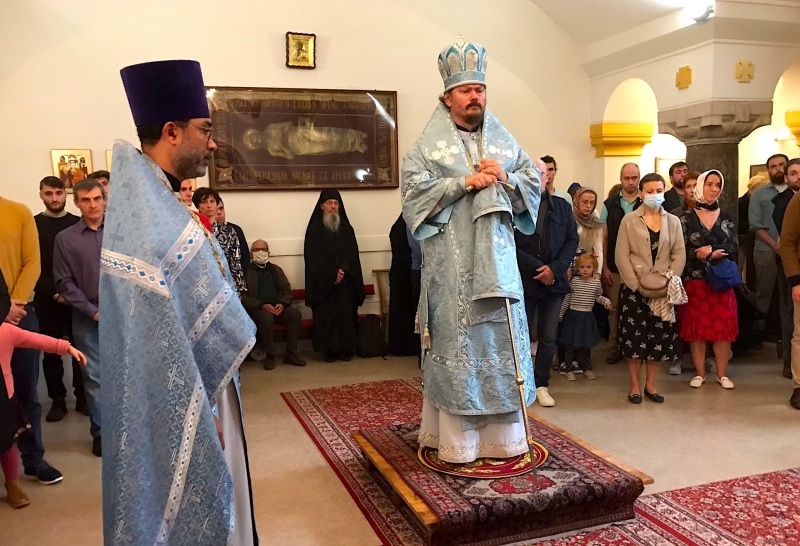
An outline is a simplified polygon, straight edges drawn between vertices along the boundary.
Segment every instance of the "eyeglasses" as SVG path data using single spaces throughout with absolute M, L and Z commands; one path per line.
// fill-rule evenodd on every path
M 193 123 L 189 124 L 195 127 L 204 133 L 207 140 L 207 141 L 211 139 L 213 127 L 211 126 L 206 126 L 200 125 Z

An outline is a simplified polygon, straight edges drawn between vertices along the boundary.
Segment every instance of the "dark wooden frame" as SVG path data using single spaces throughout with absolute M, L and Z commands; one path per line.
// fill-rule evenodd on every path
M 224 176 L 223 167 L 228 162 L 220 162 L 216 151 L 209 166 L 209 184 L 211 188 L 222 191 L 274 190 L 272 191 L 316 190 L 331 188 L 346 190 L 355 189 L 394 189 L 399 187 L 398 126 L 397 91 L 365 90 L 281 88 L 217 87 L 209 87 L 209 107 L 215 127 L 213 137 L 221 148 L 225 145 L 236 145 L 218 138 L 220 127 L 218 117 L 224 110 L 216 105 L 222 93 L 243 94 L 261 92 L 275 94 L 307 94 L 310 100 L 319 95 L 350 95 L 357 97 L 368 95 L 375 101 L 389 105 L 386 109 L 393 122 L 387 126 L 388 136 L 387 149 L 389 154 L 388 167 L 382 170 L 388 171 L 389 182 L 380 183 L 380 177 L 374 174 L 367 174 L 373 181 L 347 182 L 332 180 L 330 175 L 327 181 L 318 181 L 310 183 L 284 183 L 267 180 L 262 183 L 251 183 L 237 186 L 236 181 L 230 182 L 218 180 Z M 221 100 L 230 100 L 241 97 L 229 96 Z M 314 114 L 299 111 L 298 116 Z M 379 138 L 379 128 L 372 136 Z M 376 107 L 373 116 L 379 115 Z M 340 166 L 330 170 L 341 169 Z M 345 117 L 351 114 L 340 114 Z

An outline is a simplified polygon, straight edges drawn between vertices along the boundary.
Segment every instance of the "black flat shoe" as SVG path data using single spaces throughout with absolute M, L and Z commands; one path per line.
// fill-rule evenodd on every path
M 638 393 L 636 394 L 629 394 L 628 397 L 629 402 L 633 403 L 634 404 L 641 404 L 642 402 L 642 397 Z
M 665 398 L 661 395 L 657 393 L 650 393 L 645 387 L 644 391 L 644 395 L 650 400 L 656 403 L 663 403 Z

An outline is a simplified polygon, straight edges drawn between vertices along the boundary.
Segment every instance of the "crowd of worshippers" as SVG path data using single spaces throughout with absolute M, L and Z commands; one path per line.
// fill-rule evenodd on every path
M 767 159 L 769 178 L 758 176 L 750 180 L 747 191 L 739 200 L 738 225 L 731 213 L 720 208 L 720 197 L 724 189 L 724 175 L 720 170 L 692 171 L 685 161 L 673 164 L 669 171 L 671 190 L 660 174 L 641 175 L 638 165 L 629 162 L 621 168 L 619 181 L 602 200 L 595 190 L 573 183 L 567 192 L 556 190 L 557 161 L 549 155 L 536 162 L 542 174 L 543 191 L 534 235 L 515 234 L 518 266 L 522 278 L 530 335 L 538 402 L 547 408 L 556 405 L 550 389 L 551 370 L 556 370 L 568 381 L 597 378 L 592 368 L 591 350 L 603 339 L 609 339 L 608 365 L 626 361 L 630 374 L 629 402 L 640 405 L 644 397 L 659 404 L 664 401 L 655 384 L 662 362 L 673 376 L 692 369 L 691 388 L 701 388 L 711 373 L 723 389 L 734 389 L 727 366 L 734 354 L 762 350 L 764 340 L 777 340 L 779 354 L 784 360 L 783 375 L 795 381 L 790 406 L 800 410 L 800 200 L 793 199 L 800 186 L 800 160 L 777 154 Z M 390 270 L 389 353 L 420 356 L 420 338 L 415 321 L 424 256 L 401 215 L 391 229 L 392 266 Z M 766 324 L 781 324 L 779 331 L 770 332 Z M 640 368 L 645 367 L 645 381 L 642 389 Z
M 63 180 L 49 175 L 40 181 L 39 194 L 45 209 L 34 216 L 26 206 L 0 197 L 0 239 L 4 243 L 0 255 L 0 301 L 9 303 L 0 330 L 0 362 L 4 379 L 0 384 L 0 438 L 18 439 L 18 444 L 0 445 L 0 459 L 7 477 L 8 501 L 18 507 L 29 502 L 15 480 L 20 453 L 25 473 L 48 485 L 62 480 L 62 474 L 45 461 L 41 430 L 42 409 L 37 393 L 40 353 L 45 352 L 42 365 L 51 405 L 44 419 L 49 422 L 61 421 L 68 412 L 62 355 L 72 354 L 72 387 L 76 401 L 74 410 L 89 417 L 93 454 L 102 457 L 100 400 L 101 376 L 100 370 L 98 297 L 104 222 L 110 178 L 109 171 L 97 171 L 74 185 L 71 194 L 80 216 L 65 211 L 67 194 Z M 356 238 L 338 190 L 323 190 L 309 221 L 305 239 L 305 300 L 313 314 L 313 347 L 329 362 L 351 359 L 356 346 L 356 322 L 365 291 Z M 307 365 L 297 354 L 298 335 L 301 327 L 301 313 L 293 304 L 293 290 L 283 270 L 271 261 L 268 241 L 257 239 L 249 247 L 242 228 L 227 220 L 224 201 L 217 191 L 205 187 L 193 192 L 191 180 L 184 180 L 180 188 L 181 200 L 218 242 L 226 259 L 230 283 L 257 327 L 258 347 L 250 354 L 263 362 L 266 370 L 274 369 L 276 360 L 275 325 L 281 325 L 286 333 L 283 363 L 294 366 Z
M 572 183 L 568 193 L 555 190 L 558 163 L 549 155 L 536 162 L 544 185 L 534 234 L 515 233 L 518 264 L 523 283 L 538 401 L 544 407 L 556 405 L 550 390 L 551 369 L 573 382 L 580 376 L 593 380 L 591 350 L 605 337 L 610 342 L 609 365 L 626 359 L 630 374 L 629 402 L 639 404 L 643 397 L 661 403 L 655 381 L 662 362 L 668 362 L 670 374 L 681 374 L 684 366 L 694 370 L 689 386 L 700 389 L 710 372 L 725 390 L 735 387 L 726 370 L 736 351 L 760 350 L 771 335 L 778 340 L 786 377 L 795 379 L 790 404 L 800 410 L 800 200 L 793 198 L 800 187 L 800 161 L 778 154 L 767 159 L 769 178 L 753 177 L 739 202 L 738 223 L 718 205 L 725 178 L 718 169 L 699 174 L 682 161 L 670 167 L 670 191 L 660 174 L 641 175 L 636 163 L 623 165 L 618 183 L 602 203 L 594 190 Z M 44 177 L 38 187 L 44 210 L 35 216 L 23 205 L 0 197 L 0 232 L 5 248 L 0 254 L 1 292 L 11 304 L 0 331 L 0 360 L 4 380 L 0 384 L 0 425 L 12 431 L 0 437 L 18 437 L 24 473 L 46 484 L 59 482 L 63 475 L 45 461 L 41 432 L 41 408 L 36 390 L 40 350 L 45 352 L 42 365 L 51 405 L 45 417 L 48 422 L 62 421 L 67 411 L 62 355 L 72 354 L 75 410 L 89 417 L 93 454 L 101 456 L 101 440 L 98 288 L 104 220 L 110 174 L 100 170 L 74 185 L 72 197 L 81 217 L 65 212 L 67 193 L 59 177 Z M 365 293 L 357 241 L 338 190 L 321 191 L 304 236 L 305 302 L 313 312 L 313 348 L 329 362 L 351 359 L 356 346 L 356 324 Z M 222 197 L 213 188 L 194 188 L 188 179 L 179 187 L 182 201 L 219 243 L 226 259 L 230 282 L 257 327 L 258 347 L 252 354 L 274 370 L 277 355 L 274 336 L 277 324 L 287 331 L 283 364 L 305 366 L 296 352 L 302 317 L 293 303 L 292 287 L 282 269 L 271 261 L 268 241 L 257 239 L 249 247 L 241 227 L 228 221 Z M 401 215 L 392 227 L 388 345 L 390 354 L 420 356 L 422 343 L 416 320 L 424 256 Z M 0 460 L 8 475 L 16 476 L 17 453 L 14 445 L 0 446 Z M 25 496 L 10 479 L 9 502 L 26 503 Z M 645 369 L 644 389 L 639 382 L 642 363 Z M 766 325 L 781 324 L 773 334 Z

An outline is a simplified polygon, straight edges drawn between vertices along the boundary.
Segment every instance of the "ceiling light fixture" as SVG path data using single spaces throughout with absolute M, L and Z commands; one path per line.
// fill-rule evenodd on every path
M 715 0 L 688 0 L 684 10 L 685 16 L 689 19 L 693 20 L 698 23 L 703 22 L 707 20 L 714 15 L 715 7 Z

